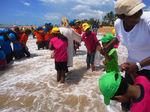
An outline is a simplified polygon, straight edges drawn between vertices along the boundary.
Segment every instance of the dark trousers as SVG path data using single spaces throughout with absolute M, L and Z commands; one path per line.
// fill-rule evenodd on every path
M 44 41 L 39 41 L 41 42 L 37 42 L 38 51 L 41 47 L 42 48 L 44 49 Z
M 93 64 L 92 65 L 94 64 L 95 52 L 91 52 L 93 53 L 87 53 L 87 60 L 86 58 L 87 65 Z
M 46 49 L 49 49 L 49 41 L 44 41 L 44 45 Z
M 24 57 L 25 56 L 23 50 L 18 50 L 20 51 L 14 51 L 14 55 L 15 59 L 20 59 Z
M 26 45 L 24 48 L 23 46 L 23 51 L 26 56 L 29 57 L 30 57 L 30 51 L 29 53 L 28 49 Z
M 7 53 L 6 58 L 7 64 L 11 62 L 13 59 L 13 52 L 8 54 Z

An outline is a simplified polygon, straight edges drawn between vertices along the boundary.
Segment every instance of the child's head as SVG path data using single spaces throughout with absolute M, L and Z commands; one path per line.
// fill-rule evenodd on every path
M 116 73 L 114 70 L 113 72 L 105 73 L 99 80 L 99 88 L 104 97 L 104 101 L 107 106 L 109 104 L 111 99 L 114 100 L 120 101 L 120 102 L 128 100 L 128 98 L 126 94 L 129 86 L 125 79 L 122 77 L 120 73 Z
M 20 30 L 18 26 L 16 26 L 12 29 L 16 32 L 19 32 Z
M 25 32 L 28 36 L 29 35 L 31 34 L 31 30 L 29 29 L 25 29 L 24 33 Z
M 91 27 L 88 23 L 83 23 L 82 26 L 84 32 L 89 32 Z
M 73 29 L 75 25 L 75 20 L 71 20 L 69 23 L 69 24 Z
M 81 27 L 81 21 L 80 20 L 76 20 L 75 23 L 75 28 L 77 28 Z
M 107 33 L 102 37 L 101 41 L 104 48 L 110 41 L 114 39 L 114 37 L 112 33 Z
M 36 28 L 36 32 L 37 31 L 43 30 L 42 26 L 38 26 L 40 27 Z
M 66 17 L 62 17 L 61 21 L 61 25 L 64 27 L 68 27 L 69 23 L 69 21 Z
M 53 36 L 58 36 L 60 33 L 60 31 L 58 27 L 53 27 L 51 33 Z

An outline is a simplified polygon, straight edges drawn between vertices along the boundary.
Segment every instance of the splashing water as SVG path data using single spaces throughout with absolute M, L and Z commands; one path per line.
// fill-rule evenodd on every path
M 0 71 L 0 111 L 3 112 L 120 112 L 120 107 L 119 103 L 112 103 L 109 107 L 104 105 L 102 96 L 99 91 L 98 86 L 98 79 L 100 75 L 101 75 L 103 71 L 103 67 L 99 67 L 94 73 L 90 70 L 86 71 L 86 51 L 83 45 L 77 53 L 77 54 L 74 58 L 74 66 L 71 70 L 66 77 L 66 84 L 61 84 L 56 82 L 56 72 L 54 68 L 54 60 L 50 58 L 50 50 L 37 50 L 35 40 L 30 37 L 28 43 L 29 49 L 32 55 L 31 58 L 25 58 L 20 60 L 14 61 L 14 63 L 8 67 L 5 71 Z

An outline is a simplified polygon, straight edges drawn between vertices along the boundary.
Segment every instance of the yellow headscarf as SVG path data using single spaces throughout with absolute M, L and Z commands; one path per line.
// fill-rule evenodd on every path
M 88 23 L 83 23 L 82 26 L 83 30 L 85 31 L 91 27 Z
M 52 34 L 56 34 L 60 33 L 60 31 L 58 27 L 54 27 L 54 29 L 53 27 L 51 32 Z

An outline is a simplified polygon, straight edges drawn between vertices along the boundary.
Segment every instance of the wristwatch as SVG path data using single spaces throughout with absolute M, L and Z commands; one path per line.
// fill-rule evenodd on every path
M 137 68 L 138 66 L 138 71 L 142 70 L 142 68 L 139 62 L 136 62 Z

